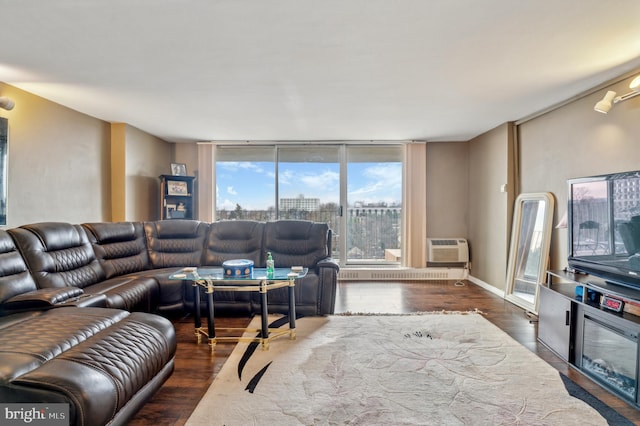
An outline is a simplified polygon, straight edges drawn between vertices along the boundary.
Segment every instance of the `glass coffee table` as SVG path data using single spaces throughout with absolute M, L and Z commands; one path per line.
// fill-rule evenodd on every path
M 246 277 L 226 276 L 222 267 L 200 267 L 198 268 L 184 268 L 169 276 L 170 279 L 181 280 L 186 284 L 193 286 L 195 334 L 199 344 L 202 336 L 206 336 L 213 352 L 217 342 L 227 341 L 236 342 L 257 342 L 261 344 L 263 350 L 268 350 L 270 341 L 280 336 L 288 334 L 291 340 L 295 340 L 295 284 L 297 279 L 302 278 L 307 274 L 308 268 L 302 268 L 294 270 L 288 268 L 275 268 L 273 277 L 268 278 L 266 268 L 254 268 L 252 274 Z M 261 312 L 261 329 L 243 328 L 216 328 L 214 320 L 214 291 L 225 291 L 256 292 L 260 294 Z M 271 290 L 288 286 L 289 306 L 289 329 L 269 329 L 268 324 L 268 306 L 267 293 Z M 207 327 L 202 327 L 201 316 L 201 302 L 200 291 L 201 287 L 205 291 L 207 308 Z M 239 336 L 232 336 L 216 337 L 216 330 L 236 332 L 241 334 Z M 247 332 L 257 332 L 257 337 L 246 337 L 241 335 Z

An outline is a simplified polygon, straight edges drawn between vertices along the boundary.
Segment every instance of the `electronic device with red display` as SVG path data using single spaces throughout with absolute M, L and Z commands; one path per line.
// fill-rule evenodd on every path
M 607 295 L 603 295 L 600 303 L 601 307 L 617 312 L 621 312 L 623 310 L 624 302 L 621 300 L 613 298 Z

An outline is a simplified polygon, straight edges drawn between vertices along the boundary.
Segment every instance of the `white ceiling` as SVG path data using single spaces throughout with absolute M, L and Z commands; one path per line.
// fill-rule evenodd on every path
M 640 67 L 640 0 L 115 0 L 0 0 L 0 80 L 102 120 L 127 123 L 169 141 L 244 140 L 407 140 L 454 141 L 467 140 L 507 121 L 517 120 L 572 97 L 613 78 Z

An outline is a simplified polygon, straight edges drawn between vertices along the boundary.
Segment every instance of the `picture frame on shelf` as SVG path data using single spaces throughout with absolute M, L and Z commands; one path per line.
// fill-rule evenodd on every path
M 167 195 L 185 196 L 189 195 L 188 190 L 188 186 L 186 181 L 175 181 L 167 180 Z
M 187 176 L 187 172 L 186 165 L 185 163 L 171 163 L 171 169 L 172 175 L 177 176 Z

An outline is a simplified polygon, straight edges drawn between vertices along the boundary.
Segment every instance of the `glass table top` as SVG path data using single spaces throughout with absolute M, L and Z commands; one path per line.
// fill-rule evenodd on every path
M 188 267 L 180 270 L 170 275 L 168 279 L 190 280 L 194 281 L 199 280 L 213 280 L 236 281 L 255 281 L 268 280 L 266 268 L 253 268 L 252 275 L 244 277 L 225 275 L 223 267 Z M 269 281 L 280 280 L 285 280 L 303 278 L 308 273 L 308 268 L 295 269 L 289 268 L 275 268 L 273 276 Z

